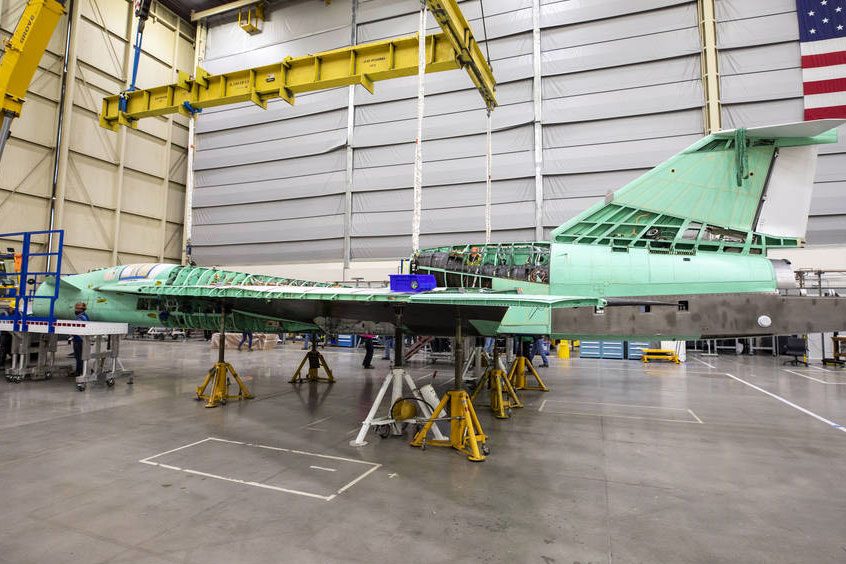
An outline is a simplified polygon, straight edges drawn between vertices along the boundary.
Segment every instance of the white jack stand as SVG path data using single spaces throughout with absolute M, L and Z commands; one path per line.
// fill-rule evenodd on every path
M 489 354 L 484 351 L 484 347 L 476 345 L 473 349 L 470 355 L 465 361 L 462 372 L 462 377 L 465 382 L 475 384 L 480 381 L 484 372 L 488 369 L 492 367 L 492 362 Z M 472 369 L 472 377 L 470 374 Z
M 421 415 L 421 423 L 432 417 L 432 411 L 440 402 L 432 386 L 428 383 L 419 389 L 408 372 L 403 367 L 394 367 L 386 377 L 362 426 L 356 438 L 348 443 L 352 446 L 363 446 L 367 444 L 365 438 L 368 431 L 371 427 L 376 427 L 380 436 L 384 438 L 392 434 L 397 436 L 402 434 L 401 423 L 417 423 L 417 418 L 397 422 L 390 413 L 384 417 L 376 418 L 376 414 L 387 393 L 389 387 L 391 387 L 391 397 L 390 408 L 394 406 L 397 401 L 403 398 L 414 398 Z M 434 426 L 432 432 L 435 437 L 441 439 L 447 438 Z M 403 386 L 404 382 L 408 387 L 408 392 L 403 393 Z
M 408 372 L 403 367 L 404 356 L 403 345 L 404 340 L 401 308 L 397 308 L 396 313 L 394 341 L 394 366 L 386 377 L 358 434 L 349 444 L 358 447 L 366 445 L 365 437 L 371 427 L 375 427 L 382 438 L 386 438 L 392 434 L 396 436 L 402 435 L 402 424 L 423 424 L 433 416 L 433 411 L 441 402 L 431 384 L 418 388 Z M 422 417 L 412 417 L 397 419 L 403 415 L 394 412 L 402 410 L 402 400 L 415 404 L 415 409 Z M 391 401 L 388 415 L 377 419 L 376 414 L 387 393 L 389 387 L 391 387 Z M 437 427 L 433 427 L 432 432 L 437 437 L 446 439 Z M 408 388 L 408 392 L 403 392 L 404 383 Z

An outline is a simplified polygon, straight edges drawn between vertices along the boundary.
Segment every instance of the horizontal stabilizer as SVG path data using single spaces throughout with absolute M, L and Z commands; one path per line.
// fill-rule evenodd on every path
M 778 139 L 801 138 L 813 138 L 830 131 L 846 123 L 846 120 L 840 119 L 826 119 L 819 120 L 786 124 L 763 126 L 746 129 L 746 136 L 751 139 Z M 737 131 L 736 129 L 718 131 L 714 136 L 721 137 L 733 137 Z

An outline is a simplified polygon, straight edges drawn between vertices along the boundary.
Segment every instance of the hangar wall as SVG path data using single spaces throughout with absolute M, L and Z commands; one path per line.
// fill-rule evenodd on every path
M 56 159 L 65 153 L 67 160 L 56 176 L 56 228 L 66 229 L 63 271 L 73 273 L 118 263 L 162 261 L 179 261 L 181 256 L 187 148 L 187 121 L 181 117 L 142 120 L 138 129 L 113 133 L 97 126 L 102 97 L 124 90 L 131 72 L 131 42 L 135 27 L 131 0 L 75 0 L 75 37 L 71 44 L 66 92 L 64 134 L 57 150 L 57 128 L 59 119 L 63 61 L 67 37 L 67 17 L 61 18 L 29 89 L 21 118 L 15 121 L 0 167 L 0 233 L 48 229 Z M 138 83 L 141 88 L 172 81 L 177 68 L 192 68 L 194 28 L 155 1 L 146 27 Z M 0 28 L 5 37 L 10 36 L 27 2 L 1 3 Z M 1 241 L 3 247 L 15 244 L 11 241 Z
M 480 2 L 471 0 L 460 3 L 480 41 L 487 35 L 501 105 L 493 114 L 493 241 L 547 238 L 551 230 L 597 200 L 698 139 L 704 131 L 697 2 L 693 0 L 634 0 L 591 4 L 548 0 L 485 0 L 486 27 L 482 27 Z M 377 261 L 409 255 L 416 104 L 416 77 L 378 83 L 374 97 L 358 86 L 351 97 L 347 88 L 299 96 L 295 108 L 276 100 L 264 111 L 248 104 L 205 111 L 197 121 L 192 253 L 196 262 L 265 270 L 337 280 L 387 269 Z M 485 123 L 481 100 L 463 71 L 427 75 L 421 247 L 484 239 Z M 787 13 L 793 0 L 717 0 L 726 128 L 743 119 L 753 124 L 802 120 L 801 82 L 795 15 Z M 301 0 L 271 8 L 263 33 L 250 37 L 237 27 L 234 14 L 210 20 L 204 68 L 216 72 L 270 63 L 284 58 L 363 42 L 415 33 L 418 0 L 358 0 L 355 26 L 350 26 L 352 2 L 336 0 L 330 6 Z M 821 157 L 808 238 L 812 245 L 846 241 L 843 204 L 832 197 L 846 173 L 844 159 Z M 535 174 L 535 138 L 541 142 L 539 186 Z M 843 151 L 844 143 L 825 150 L 834 155 Z M 763 77 L 781 88 L 758 84 Z M 351 260 L 352 271 L 342 269 L 345 259 Z M 430 17 L 430 32 L 439 29 Z

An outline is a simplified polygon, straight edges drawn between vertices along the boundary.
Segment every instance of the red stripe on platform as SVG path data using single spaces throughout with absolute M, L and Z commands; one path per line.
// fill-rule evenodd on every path
M 816 55 L 802 56 L 802 68 L 816 68 L 842 64 L 846 64 L 846 51 L 835 52 Z
M 846 118 L 846 105 L 839 106 L 835 106 L 807 109 L 805 111 L 805 121 L 810 121 L 822 119 L 841 118 Z
M 804 85 L 804 94 L 808 95 L 832 93 L 846 91 L 846 78 L 836 78 L 838 79 L 833 79 L 805 82 Z

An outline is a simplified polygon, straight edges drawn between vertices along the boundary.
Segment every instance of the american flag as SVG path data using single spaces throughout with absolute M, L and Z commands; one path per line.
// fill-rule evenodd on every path
M 830 118 L 846 118 L 846 0 L 797 0 L 802 62 L 805 110 L 805 121 Z

